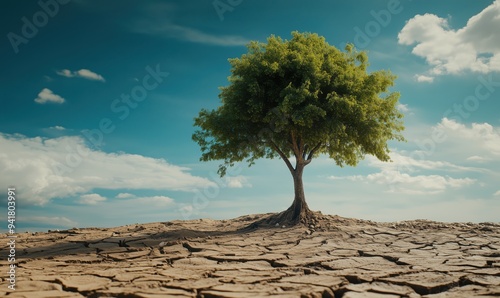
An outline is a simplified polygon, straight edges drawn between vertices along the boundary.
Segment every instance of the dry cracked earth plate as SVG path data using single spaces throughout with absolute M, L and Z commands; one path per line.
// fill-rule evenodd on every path
M 9 291 L 6 273 L 2 278 L 3 287 L 0 291 L 0 296 L 13 297 L 267 297 L 331 297 L 356 298 L 386 297 L 500 297 L 500 223 L 441 223 L 422 220 L 393 223 L 382 223 L 322 215 L 315 226 L 276 227 L 248 230 L 242 229 L 267 215 L 251 215 L 229 220 L 209 220 L 177 221 L 124 226 L 113 228 L 91 228 L 19 234 L 16 243 L 17 256 L 16 291 Z M 0 255 L 8 255 L 8 245 L 3 246 Z M 2 269 L 10 264 L 2 257 Z

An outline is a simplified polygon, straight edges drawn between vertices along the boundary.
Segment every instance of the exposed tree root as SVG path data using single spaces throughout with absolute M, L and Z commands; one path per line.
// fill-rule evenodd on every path
M 286 227 L 301 225 L 308 227 L 311 225 L 315 225 L 319 222 L 319 218 L 323 218 L 321 212 L 317 211 L 318 212 L 312 211 L 306 205 L 297 213 L 295 209 L 293 205 L 286 210 L 279 213 L 272 214 L 251 224 L 244 229 L 247 230 L 251 230 L 259 228 Z

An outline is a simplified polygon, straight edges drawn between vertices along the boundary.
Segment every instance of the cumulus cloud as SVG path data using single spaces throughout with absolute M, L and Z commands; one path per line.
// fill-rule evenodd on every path
M 483 158 L 500 156 L 500 129 L 487 123 L 473 123 L 470 125 L 466 125 L 458 122 L 452 119 L 443 118 L 436 128 L 440 130 L 446 135 L 447 135 L 450 142 L 460 142 L 464 145 L 474 146 L 469 151 L 477 153 L 482 152 L 481 157 Z
M 384 171 L 382 172 L 368 175 L 366 179 L 371 182 L 379 184 L 390 185 L 390 191 L 393 192 L 407 194 L 436 194 L 441 193 L 450 188 L 459 188 L 474 184 L 477 180 L 468 178 L 453 178 L 448 176 L 436 175 L 419 175 L 413 176 L 409 174 L 398 171 Z
M 479 187 L 492 186 L 495 182 L 493 177 L 498 176 L 497 167 L 497 161 L 500 155 L 500 128 L 484 123 L 462 124 L 453 119 L 443 118 L 439 123 L 429 129 L 433 131 L 439 131 L 443 141 L 439 143 L 426 144 L 427 150 L 418 149 L 413 151 L 403 151 L 393 150 L 390 154 L 392 162 L 382 162 L 371 156 L 367 156 L 367 165 L 380 171 L 366 175 L 338 176 L 331 176 L 330 179 L 387 185 L 390 192 L 409 194 L 437 194 L 454 189 L 460 189 L 467 186 L 474 185 Z M 464 166 L 470 162 L 479 163 L 481 167 Z M 468 177 L 469 173 L 473 173 L 474 178 Z
M 124 199 L 135 198 L 135 195 L 128 193 L 120 193 L 114 198 L 120 199 Z
M 94 194 L 89 194 L 81 195 L 80 198 L 79 203 L 86 205 L 95 205 L 101 202 L 103 202 L 107 200 L 106 198 L 98 194 L 92 193 Z
M 401 103 L 397 105 L 397 109 L 402 112 L 405 113 L 410 111 L 410 110 L 407 104 L 401 104 Z
M 248 181 L 246 177 L 242 176 L 236 176 L 232 177 L 227 177 L 225 178 L 227 185 L 227 187 L 232 188 L 237 188 L 250 187 L 251 185 Z
M 437 175 L 433 174 L 429 175 L 412 175 L 395 170 L 389 170 L 385 169 L 380 172 L 371 174 L 364 176 L 358 175 L 342 177 L 332 176 L 328 178 L 335 180 L 342 179 L 357 182 L 363 182 L 380 184 L 389 186 L 389 192 L 405 194 L 436 194 L 441 193 L 451 188 L 459 188 L 476 183 L 476 179 L 464 178 L 454 178 L 447 176 Z
M 466 71 L 485 73 L 500 71 L 500 36 L 497 31 L 500 26 L 500 0 L 497 0 L 477 15 L 471 17 L 463 28 L 455 30 L 450 27 L 447 19 L 431 14 L 417 15 L 409 20 L 398 35 L 399 43 L 405 45 L 414 45 L 412 53 L 425 59 L 432 67 L 429 72 L 431 76 L 417 76 L 424 82 L 430 82 L 433 76 L 445 74 L 456 74 Z
M 409 153 L 403 154 L 400 152 L 394 150 L 391 154 L 390 152 L 391 162 L 383 162 L 372 156 L 367 156 L 368 163 L 370 166 L 378 168 L 385 170 L 396 170 L 406 172 L 412 172 L 420 170 L 434 170 L 457 171 L 478 171 L 478 169 L 457 165 L 447 161 L 435 161 L 423 158 L 420 157 L 424 155 L 417 154 L 413 154 Z
M 434 81 L 434 77 L 423 75 L 415 75 L 415 80 L 418 82 L 428 83 L 432 83 Z
M 494 195 L 495 196 L 500 196 L 500 190 L 499 190 L 495 192 Z
M 105 79 L 100 75 L 90 70 L 86 69 L 81 69 L 77 71 L 71 71 L 67 69 L 62 69 L 64 70 L 57 71 L 56 73 L 61 76 L 72 78 L 73 77 L 78 77 L 90 80 L 95 80 L 103 82 L 105 82 Z
M 158 207 L 162 207 L 167 206 L 174 204 L 174 200 L 172 198 L 165 196 L 151 196 L 149 197 L 140 197 L 135 199 L 134 201 L 140 204 L 152 204 Z
M 62 126 L 52 126 L 54 127 L 49 127 L 49 129 L 51 129 L 61 131 L 65 130 L 67 129 Z
M 127 189 L 132 189 L 168 190 L 193 192 L 198 188 L 216 185 L 207 179 L 191 175 L 188 168 L 173 165 L 162 159 L 157 159 L 138 155 L 122 153 L 109 153 L 90 149 L 81 137 L 67 136 L 56 138 L 44 138 L 38 137 L 30 138 L 20 135 L 9 135 L 0 133 L 0 187 L 6 188 L 11 185 L 15 186 L 21 191 L 26 203 L 42 205 L 55 198 L 69 198 L 88 194 L 95 189 L 110 189 L 114 190 Z M 84 202 L 96 202 L 96 196 L 81 198 Z M 166 202 L 166 198 L 156 198 L 155 200 Z
M 425 171 L 476 171 L 476 169 L 459 166 L 446 161 L 441 161 L 421 160 L 395 151 L 391 153 L 391 162 L 382 162 L 371 156 L 367 157 L 369 166 L 380 169 L 379 172 L 366 175 L 338 176 L 330 176 L 329 179 L 336 180 L 345 180 L 353 182 L 362 182 L 379 184 L 389 186 L 388 191 L 391 192 L 405 194 L 436 194 L 441 193 L 449 189 L 464 187 L 475 183 L 476 179 L 464 178 L 454 178 L 447 176 L 434 174 L 422 175 L 415 175 L 414 172 Z
M 458 165 L 448 161 L 433 160 L 427 159 L 425 155 L 420 151 L 404 152 L 393 150 L 390 155 L 391 157 L 391 162 L 383 162 L 372 156 L 366 156 L 368 166 L 378 169 L 378 172 L 366 175 L 336 176 L 330 176 L 329 179 L 336 180 L 344 180 L 354 182 L 360 182 L 371 183 L 388 186 L 388 192 L 419 195 L 430 194 L 439 194 L 451 189 L 457 189 L 477 183 L 476 179 L 466 178 L 455 178 L 448 175 L 441 174 L 441 172 L 457 173 L 476 172 L 484 172 L 484 169 L 469 167 Z
M 58 95 L 53 93 L 50 89 L 46 88 L 44 88 L 38 95 L 36 99 L 35 97 L 35 102 L 40 104 L 51 103 L 56 103 L 61 104 L 65 102 L 64 98 Z

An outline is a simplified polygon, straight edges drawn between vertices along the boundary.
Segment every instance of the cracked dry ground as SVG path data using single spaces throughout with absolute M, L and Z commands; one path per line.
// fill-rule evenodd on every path
M 0 296 L 11 297 L 293 297 L 486 297 L 500 296 L 500 224 L 489 223 L 477 224 L 457 223 L 453 224 L 424 221 L 410 221 L 395 223 L 380 223 L 325 215 L 321 215 L 316 226 L 279 227 L 249 231 L 238 230 L 266 215 L 252 215 L 230 220 L 200 220 L 132 225 L 107 229 L 91 228 L 41 233 L 26 233 L 17 235 L 17 291 L 9 292 L 4 276 Z M 7 247 L 3 247 L 0 253 L 7 256 Z M 2 259 L 2 268 L 7 268 L 7 261 Z

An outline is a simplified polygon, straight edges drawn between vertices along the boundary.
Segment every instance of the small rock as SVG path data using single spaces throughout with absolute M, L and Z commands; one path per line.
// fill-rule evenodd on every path
M 308 227 L 310 227 L 310 229 L 314 229 L 315 227 L 316 226 L 312 224 Z
M 286 228 L 286 225 L 283 225 L 282 228 Z
M 275 223 L 277 224 L 274 226 L 279 227 L 279 223 Z
M 163 241 L 159 243 L 159 247 L 161 248 L 167 246 L 172 246 L 176 245 L 180 243 L 179 241 Z

